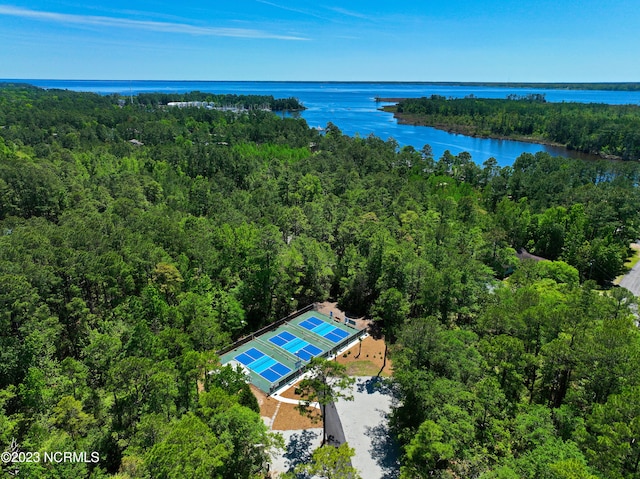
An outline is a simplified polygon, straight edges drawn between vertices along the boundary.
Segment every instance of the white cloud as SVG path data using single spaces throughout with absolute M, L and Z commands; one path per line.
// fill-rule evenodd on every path
M 276 8 L 301 14 L 307 16 L 313 17 L 324 20 L 330 21 L 330 19 L 319 15 L 315 12 L 308 9 L 306 10 L 295 8 L 290 7 L 278 4 L 265 0 L 255 0 L 258 2 Z
M 375 21 L 375 18 L 368 15 L 356 12 L 339 7 L 326 7 L 326 8 L 342 15 L 361 19 L 371 21 Z
M 307 40 L 307 38 L 297 36 L 276 34 L 256 29 L 215 27 L 198 26 L 184 23 L 149 21 L 103 16 L 67 14 L 26 9 L 7 5 L 0 5 L 0 15 L 10 16 L 64 24 L 71 24 L 83 26 L 97 26 L 136 29 L 167 33 L 188 34 L 195 35 L 263 39 L 290 40 Z

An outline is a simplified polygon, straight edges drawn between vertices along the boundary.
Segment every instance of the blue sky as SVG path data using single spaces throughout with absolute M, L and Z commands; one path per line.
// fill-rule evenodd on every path
M 85 79 L 233 80 L 440 81 L 640 81 L 640 4 L 638 0 L 599 1 L 587 0 L 452 0 L 368 1 L 298 0 L 170 1 L 112 0 L 104 2 L 30 0 L 7 3 L 0 2 L 0 78 Z

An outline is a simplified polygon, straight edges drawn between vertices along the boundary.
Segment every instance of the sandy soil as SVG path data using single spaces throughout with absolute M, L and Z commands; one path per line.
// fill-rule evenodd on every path
M 338 358 L 338 362 L 347 365 L 348 369 L 347 371 L 350 376 L 374 376 L 379 374 L 383 376 L 390 376 L 392 373 L 392 366 L 388 358 L 385 368 L 380 372 L 383 366 L 384 350 L 384 342 L 382 339 L 376 340 L 371 337 L 368 337 L 363 340 L 361 353 L 359 344 L 342 354 Z M 336 302 L 325 302 L 323 303 L 318 303 L 318 311 L 329 316 L 333 312 L 333 318 L 338 321 L 344 320 L 345 313 L 338 308 Z M 355 320 L 357 328 L 361 330 L 368 329 L 372 321 L 362 318 L 349 318 Z
M 295 408 L 294 404 L 280 402 L 273 398 L 268 396 L 251 384 L 251 389 L 258 400 L 260 407 L 260 413 L 267 425 L 273 430 L 298 430 L 321 427 L 321 422 L 313 422 L 310 418 L 302 416 Z M 293 387 L 281 395 L 287 397 L 294 399 L 299 399 L 293 392 Z M 316 415 L 319 421 L 319 410 Z
M 375 376 L 379 374 L 382 376 L 391 376 L 392 372 L 392 362 L 388 357 L 383 370 L 385 344 L 383 339 L 375 339 L 371 336 L 367 336 L 362 342 L 362 348 L 357 344 L 346 352 L 338 356 L 337 361 L 347 366 L 347 373 L 351 376 Z

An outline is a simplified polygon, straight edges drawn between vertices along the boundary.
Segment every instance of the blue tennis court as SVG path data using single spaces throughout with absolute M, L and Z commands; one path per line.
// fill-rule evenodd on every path
M 337 343 L 348 337 L 349 333 L 326 322 L 312 316 L 299 323 L 300 326 L 318 335 L 328 339 L 333 342 Z
M 323 351 L 323 350 L 301 339 L 287 331 L 282 331 L 277 335 L 269 338 L 269 341 L 303 360 L 307 361 L 316 356 L 320 355 Z
M 255 348 L 252 348 L 234 357 L 236 360 L 266 379 L 272 383 L 291 372 L 291 369 Z
M 314 357 L 329 356 L 336 353 L 338 347 L 345 346 L 351 339 L 355 339 L 360 332 L 359 330 L 337 322 L 337 318 L 327 316 L 316 310 L 304 312 L 272 328 L 266 328 L 250 338 L 244 338 L 232 349 L 228 349 L 220 355 L 220 360 L 223 365 L 231 362 L 242 365 L 246 370 L 251 383 L 268 394 L 298 376 L 303 367 Z

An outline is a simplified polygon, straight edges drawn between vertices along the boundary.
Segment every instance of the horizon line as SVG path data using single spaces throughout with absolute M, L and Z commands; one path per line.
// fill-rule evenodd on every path
M 640 85 L 640 81 L 524 81 L 480 81 L 436 80 L 226 80 L 180 79 L 124 79 L 84 78 L 79 79 L 75 78 L 0 78 L 0 82 L 15 81 L 25 82 L 30 81 L 58 81 L 81 82 L 161 82 L 184 83 L 191 82 L 214 83 L 379 83 L 396 84 L 400 83 L 423 84 L 466 85 L 573 85 L 577 84 L 588 85 L 606 84 L 611 85 Z

